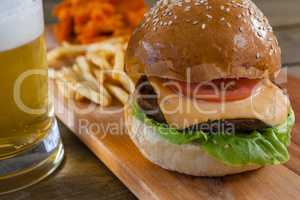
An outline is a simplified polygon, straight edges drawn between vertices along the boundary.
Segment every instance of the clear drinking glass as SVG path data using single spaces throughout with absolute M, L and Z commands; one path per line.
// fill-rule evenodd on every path
M 53 114 L 53 107 L 49 101 L 48 96 L 48 81 L 46 55 L 46 50 L 44 36 L 44 25 L 42 0 L 1 0 L 0 7 L 0 194 L 17 190 L 26 187 L 35 183 L 42 179 L 54 171 L 62 161 L 64 152 L 57 124 Z

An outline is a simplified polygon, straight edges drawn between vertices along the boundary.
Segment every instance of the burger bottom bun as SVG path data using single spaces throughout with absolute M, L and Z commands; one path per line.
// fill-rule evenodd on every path
M 141 152 L 147 159 L 163 168 L 170 170 L 175 171 L 189 175 L 198 176 L 214 177 L 235 174 L 260 168 L 263 166 L 256 165 L 234 166 L 226 165 L 214 159 L 206 154 L 201 148 L 198 144 L 187 144 L 181 145 L 173 144 L 162 138 L 150 127 L 147 126 L 139 120 L 135 118 L 132 114 L 130 106 L 127 106 L 125 113 L 125 118 L 126 124 L 128 128 L 128 132 L 130 137 Z

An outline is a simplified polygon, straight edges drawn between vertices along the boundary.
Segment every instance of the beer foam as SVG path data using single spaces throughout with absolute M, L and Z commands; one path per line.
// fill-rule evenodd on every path
M 1 0 L 0 7 L 0 52 L 3 51 L 12 49 L 23 45 L 34 40 L 40 36 L 44 31 L 44 24 L 43 13 L 42 0 Z

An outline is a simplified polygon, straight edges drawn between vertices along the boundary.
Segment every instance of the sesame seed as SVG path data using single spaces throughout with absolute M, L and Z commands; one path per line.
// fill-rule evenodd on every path
M 229 144 L 225 144 L 224 147 L 226 149 L 228 149 L 230 147 Z
M 225 8 L 222 4 L 220 7 L 221 10 L 224 10 Z
M 239 30 L 241 32 L 243 32 L 243 27 L 240 27 Z
M 206 16 L 210 19 L 212 19 L 212 16 L 207 14 Z
M 193 21 L 193 25 L 195 25 L 199 23 L 198 21 Z
M 220 20 L 220 21 L 224 21 L 225 19 L 223 16 Z
M 170 21 L 169 20 L 168 25 L 172 25 L 172 23 L 174 22 Z
M 260 58 L 260 54 L 258 52 L 256 55 L 257 60 L 258 59 Z
M 188 7 L 185 7 L 184 11 L 190 11 L 191 10 L 191 6 L 186 6 Z
M 252 15 L 254 15 L 254 11 L 251 9 L 249 9 L 249 13 Z
M 259 37 L 263 37 L 261 33 L 259 32 L 257 32 L 257 34 Z
M 206 28 L 206 24 L 202 24 L 201 28 L 204 29 Z
M 271 49 L 274 50 L 274 46 L 272 45 L 271 44 Z
M 260 18 L 256 18 L 258 22 L 262 22 L 261 23 L 264 21 Z
M 229 12 L 230 12 L 230 8 L 227 8 L 226 11 Z
M 231 28 L 231 24 L 228 22 L 226 23 L 229 28 Z

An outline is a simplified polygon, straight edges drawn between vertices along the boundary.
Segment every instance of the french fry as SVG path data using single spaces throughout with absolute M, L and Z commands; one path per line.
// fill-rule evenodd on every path
M 57 72 L 58 78 L 59 76 L 61 80 L 63 80 L 67 81 L 71 83 L 75 83 L 80 80 L 80 79 L 77 74 L 73 71 L 73 69 L 65 67 L 63 67 L 62 70 Z
M 64 95 L 65 98 L 73 98 L 74 96 L 74 91 L 72 86 L 78 81 L 77 76 L 68 68 L 63 67 L 62 69 L 58 71 L 54 71 L 55 75 L 55 82 L 57 86 L 60 93 Z
M 105 73 L 110 75 L 113 79 L 119 82 L 120 82 L 120 83 L 129 93 L 133 93 L 135 89 L 135 85 L 131 78 L 123 71 L 109 70 L 110 71 L 105 71 Z
M 73 87 L 75 92 L 76 92 L 82 96 L 83 96 L 95 103 L 105 107 L 109 106 L 111 103 L 111 98 L 109 94 L 109 96 L 102 90 L 99 91 L 101 92 L 98 92 L 91 88 L 88 82 L 81 82 L 83 83 L 78 83 Z
M 108 43 L 104 43 L 106 44 L 96 44 L 89 46 L 87 51 L 89 52 L 93 52 L 106 51 L 113 53 L 116 51 L 115 45 Z
M 123 89 L 117 86 L 110 84 L 106 84 L 106 85 L 108 89 L 114 97 L 115 96 L 124 106 L 127 102 L 129 97 L 129 94 Z
M 47 60 L 49 65 L 52 65 L 52 63 L 58 60 L 65 52 L 65 48 L 63 47 L 59 47 L 57 48 L 52 50 L 47 53 Z
M 81 69 L 79 67 L 75 62 L 72 67 L 73 71 L 76 73 L 80 80 L 83 80 L 84 79 L 82 73 Z
M 126 42 L 124 40 L 124 38 L 118 37 L 116 38 L 114 38 L 108 39 L 104 41 L 92 44 L 87 47 L 87 51 L 90 52 L 104 51 L 108 51 L 113 52 L 116 50 L 115 47 L 116 43 L 117 44 Z
M 97 79 L 100 83 L 100 84 L 104 84 L 105 78 L 106 78 L 105 75 L 105 71 L 97 70 L 95 70 L 94 73 Z
M 90 70 L 88 63 L 85 58 L 81 57 L 80 56 L 78 60 L 77 58 L 77 65 L 72 66 L 77 70 L 75 71 L 80 71 L 82 76 L 82 79 L 85 80 L 85 84 L 87 84 L 88 82 L 89 88 L 90 88 L 100 93 L 100 100 L 98 100 L 102 103 L 100 105 L 106 106 L 110 104 L 111 98 L 111 96 L 105 87 L 99 82 L 97 80 L 91 73 Z M 95 100 L 93 101 L 96 102 L 94 95 L 91 97 Z M 82 95 L 85 96 L 87 95 Z
M 114 62 L 114 70 L 120 71 L 124 71 L 124 65 L 125 53 L 122 48 L 120 45 L 115 53 Z
M 88 53 L 87 55 L 87 59 L 91 61 L 93 64 L 97 66 L 101 69 L 111 69 L 112 67 L 108 61 L 104 58 L 100 56 L 96 55 L 98 54 L 94 52 L 92 53 Z
M 126 103 L 130 93 L 133 93 L 135 89 L 134 81 L 124 72 L 124 63 L 125 51 L 127 44 L 123 38 L 114 38 L 89 45 L 75 45 L 64 42 L 62 46 L 55 49 L 48 53 L 48 60 L 56 61 L 66 55 L 79 55 L 75 59 L 74 64 L 70 67 L 64 67 L 60 70 L 49 70 L 49 76 L 56 80 L 60 88 L 66 97 L 73 98 L 77 101 L 81 101 L 85 99 L 88 99 L 93 102 L 102 106 L 107 106 L 111 105 L 113 97 L 117 99 L 124 104 Z
M 77 92 L 75 92 L 74 97 L 75 100 L 78 101 L 82 101 L 87 98 L 83 96 Z
M 74 96 L 74 91 L 71 85 L 72 84 L 65 81 L 61 80 L 57 80 L 55 81 L 58 89 L 61 95 L 62 94 L 65 98 L 69 99 L 67 98 L 73 98 Z
M 48 77 L 51 79 L 56 79 L 56 71 L 54 69 L 50 68 L 48 70 Z
M 91 82 L 93 85 L 92 87 L 95 89 L 99 89 L 98 83 L 96 79 L 91 73 L 89 64 L 86 59 L 85 57 L 81 56 L 82 57 L 78 57 L 76 60 L 78 68 L 75 67 L 77 71 L 81 71 L 82 78 L 87 81 Z
M 90 66 L 87 60 L 84 56 L 80 56 L 76 58 L 76 62 L 78 66 L 79 66 L 81 70 L 86 72 L 90 72 Z
M 112 99 L 110 95 L 103 85 L 100 89 L 94 87 L 96 86 L 91 82 L 87 81 L 80 81 L 77 77 L 73 70 L 69 68 L 66 68 L 62 70 L 64 72 L 60 72 L 61 76 L 60 74 L 61 79 L 58 80 L 57 84 L 61 93 L 67 98 L 75 98 L 75 100 L 82 100 L 86 98 L 97 104 L 99 104 L 102 106 L 109 106 L 111 103 Z
M 103 99 L 108 101 L 111 102 L 112 98 L 110 94 L 106 88 L 103 84 L 100 84 L 100 81 L 97 85 L 97 89 L 94 88 L 94 83 L 87 81 L 86 80 L 85 85 L 86 85 L 93 89 L 99 93 L 101 98 L 103 98 Z
M 72 56 L 79 55 L 85 53 L 87 46 L 83 45 L 71 45 L 66 43 L 62 46 L 61 46 L 49 51 L 47 54 L 47 60 L 49 64 L 50 65 L 51 65 L 55 62 L 63 57 L 68 56 Z
M 62 45 L 64 47 L 69 51 L 72 52 L 83 53 L 88 49 L 89 45 L 77 45 L 71 44 L 67 42 L 63 42 Z

